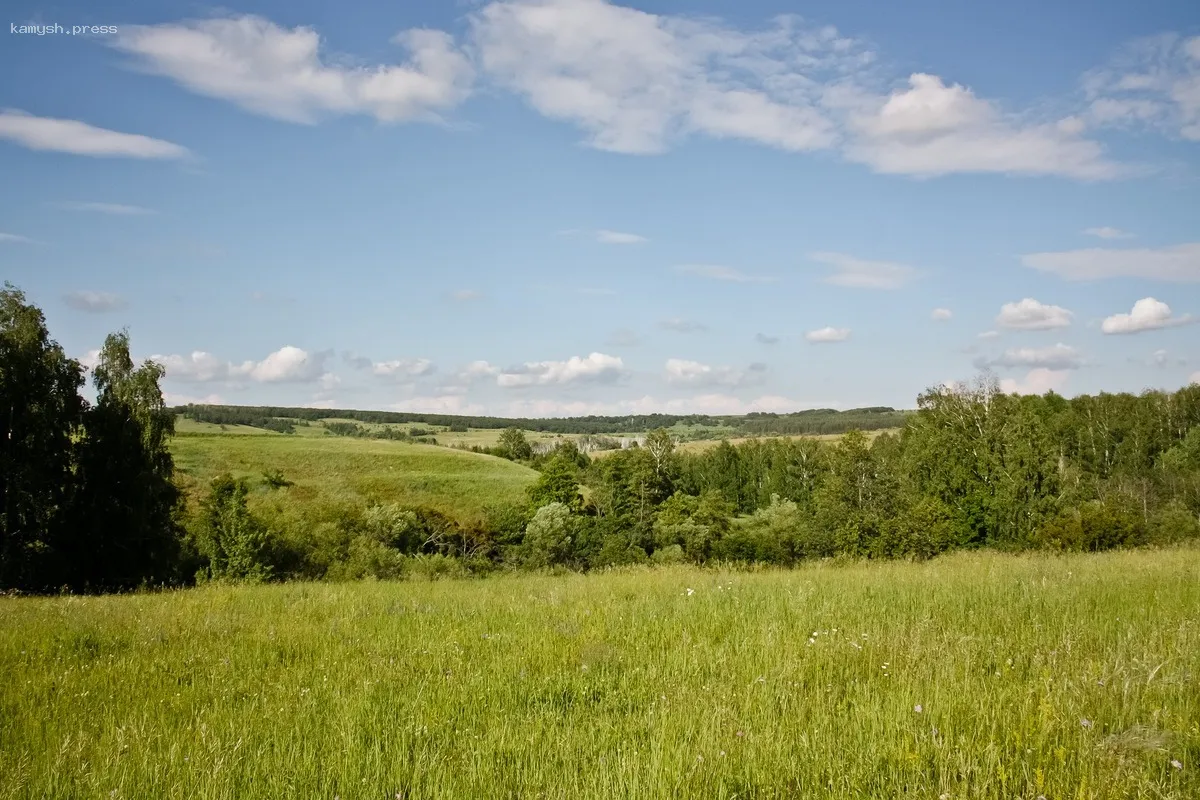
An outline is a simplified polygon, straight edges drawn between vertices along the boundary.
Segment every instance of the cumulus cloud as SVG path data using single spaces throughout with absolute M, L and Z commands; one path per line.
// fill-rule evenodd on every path
M 469 363 L 458 373 L 460 378 L 469 381 L 471 381 L 482 378 L 495 377 L 501 372 L 500 368 L 492 365 L 485 360 L 477 360 Z
M 864 260 L 840 253 L 819 252 L 808 255 L 812 260 L 835 267 L 835 272 L 825 279 L 825 283 L 852 288 L 881 289 L 899 289 L 917 276 L 919 271 L 910 266 L 893 262 Z
M 808 402 L 777 395 L 766 395 L 749 400 L 744 400 L 736 396 L 718 393 L 707 393 L 688 397 L 663 399 L 647 395 L 640 398 L 611 402 L 534 399 L 512 401 L 505 410 L 505 416 L 524 417 L 551 417 L 593 415 L 652 414 L 654 413 L 679 414 L 739 415 L 755 412 L 786 413 L 811 408 L 840 408 L 842 404 L 835 402 Z
M 819 89 L 810 76 L 836 74 L 840 66 L 861 58 L 854 43 L 829 28 L 814 31 L 802 29 L 794 18 L 784 17 L 770 30 L 748 34 L 711 21 L 688 17 L 651 14 L 597 0 L 514 0 L 489 3 L 470 17 L 471 39 L 481 65 L 498 84 L 524 97 L 531 106 L 547 117 L 571 122 L 585 131 L 590 146 L 615 152 L 641 154 L 662 152 L 678 139 L 698 133 L 718 138 L 745 139 L 796 152 L 831 146 L 837 138 L 831 122 L 815 107 Z
M 1104 239 L 1116 239 L 1131 238 L 1135 235 L 1117 228 L 1106 226 L 1096 227 L 1088 228 L 1083 231 L 1084 234 Z
M 154 25 L 124 26 L 110 44 L 133 57 L 136 68 L 171 79 L 193 92 L 231 102 L 247 111 L 290 122 L 310 124 L 335 115 L 364 114 L 383 122 L 438 119 L 438 112 L 457 106 L 469 95 L 474 75 L 470 60 L 455 46 L 452 37 L 443 31 L 416 29 L 399 32 L 390 41 L 408 51 L 409 60 L 401 64 L 354 65 L 346 57 L 323 54 L 319 34 L 309 27 L 285 28 L 259 16 L 245 15 Z
M 1004 379 L 1000 381 L 1000 388 L 1002 392 L 1010 394 L 1014 393 L 1025 395 L 1041 395 L 1051 391 L 1059 393 L 1065 388 L 1069 377 L 1069 372 L 1064 370 L 1054 370 L 1046 368 L 1035 368 L 1027 373 L 1024 379 Z
M 428 359 L 422 358 L 382 361 L 371 364 L 372 375 L 399 380 L 408 380 L 429 375 L 436 371 L 436 366 Z
M 1106 179 L 1121 175 L 1122 169 L 1105 157 L 1103 146 L 1083 136 L 1084 122 L 1070 117 L 1042 122 L 1029 122 L 1017 114 L 1005 113 L 993 102 L 977 97 L 971 89 L 958 84 L 947 85 L 940 76 L 915 72 L 908 80 L 908 86 L 883 97 L 850 89 L 837 91 L 837 98 L 846 109 L 850 139 L 844 151 L 848 159 L 866 164 L 878 172 L 930 177 L 954 173 L 994 173 L 1028 175 L 1057 175 L 1083 179 Z
M 472 46 L 484 70 L 501 86 L 519 94 L 542 115 L 577 125 L 592 147 L 623 153 L 658 153 L 690 135 L 739 139 L 793 152 L 840 148 L 846 157 L 880 172 L 928 176 L 959 172 L 989 172 L 1097 178 L 1114 177 L 1120 170 L 1105 158 L 1100 144 L 1085 138 L 1083 121 L 1072 118 L 1029 121 L 1022 113 L 1008 113 L 964 87 L 927 74 L 910 75 L 907 88 L 890 91 L 876 77 L 875 52 L 831 27 L 808 26 L 797 16 L 779 16 L 764 30 L 742 30 L 717 20 L 681 15 L 658 15 L 597 0 L 512 0 L 490 3 L 470 17 Z
M 941 308 L 935 308 L 931 313 L 931 319 L 935 321 L 945 321 L 950 320 L 953 316 L 951 309 Z
M 93 313 L 103 313 L 125 308 L 128 304 L 122 296 L 113 293 L 97 291 L 75 291 L 65 294 L 64 300 L 68 306 L 76 310 Z
M 1186 38 L 1173 33 L 1135 39 L 1122 48 L 1106 66 L 1087 73 L 1083 82 L 1090 104 L 1088 111 L 1089 121 L 1098 126 L 1162 130 L 1188 140 L 1200 141 L 1200 36 Z
M 243 380 L 265 383 L 314 383 L 329 380 L 324 365 L 331 353 L 327 351 L 312 353 L 290 345 L 271 353 L 261 361 L 248 360 L 238 364 L 230 363 L 204 351 L 195 351 L 188 356 L 176 355 L 152 355 L 149 359 L 162 365 L 166 371 L 166 378 L 173 381 L 196 383 L 222 382 L 233 383 Z
M 836 328 L 829 326 L 811 331 L 805 334 L 806 340 L 813 344 L 830 343 L 835 343 L 845 341 L 850 336 L 851 330 L 847 328 Z
M 1130 313 L 1120 313 L 1110 316 L 1103 320 L 1101 327 L 1102 332 L 1106 334 L 1130 334 L 1187 324 L 1195 321 L 1192 315 L 1174 316 L 1168 305 L 1151 297 L 1147 297 L 1136 301 Z
M 997 366 L 1010 368 L 1021 367 L 1033 367 L 1059 371 L 1077 369 L 1083 365 L 1083 358 L 1077 349 L 1062 343 L 1039 348 L 1031 347 L 1016 348 L 1005 350 L 1002 355 L 989 359 L 979 359 L 975 362 L 977 367 L 984 369 Z
M 57 204 L 59 208 L 70 210 L 92 212 L 121 216 L 140 216 L 156 214 L 154 210 L 134 205 L 99 202 L 64 201 Z
M 594 352 L 585 357 L 574 356 L 564 361 L 529 362 L 502 370 L 496 377 L 497 385 L 506 388 L 569 384 L 583 382 L 612 382 L 617 380 L 625 373 L 622 358 Z
M 765 364 L 754 363 L 745 371 L 727 366 L 712 366 L 695 361 L 673 358 L 666 361 L 664 369 L 664 376 L 667 382 L 674 385 L 717 386 L 735 387 L 761 379 L 766 370 Z
M 15 109 L 0 109 L 0 139 L 9 140 L 32 150 L 61 152 L 94 157 L 122 157 L 148 159 L 179 159 L 189 156 L 189 151 L 180 145 L 146 136 L 119 132 L 94 126 L 80 121 L 36 116 Z
M 1022 263 L 1026 266 L 1058 275 L 1068 280 L 1081 281 L 1126 277 L 1169 282 L 1200 282 L 1200 241 L 1158 248 L 1092 248 L 1068 251 L 1035 253 L 1022 256 Z
M 1018 302 L 1005 303 L 996 319 L 996 323 L 1003 328 L 1032 331 L 1048 330 L 1070 326 L 1073 312 L 1059 306 L 1044 304 L 1032 298 L 1025 298 Z
M 702 323 L 677 317 L 673 317 L 662 320 L 659 325 L 662 329 L 673 331 L 680 333 L 695 333 L 707 331 L 708 327 Z
M 774 345 L 779 343 L 780 339 L 778 336 L 771 336 L 761 333 L 757 333 L 755 336 L 755 341 L 761 344 L 768 345 Z
M 762 283 L 773 282 L 775 278 L 763 276 L 750 275 L 729 267 L 714 265 L 686 264 L 688 265 L 679 265 L 674 268 L 677 273 L 715 280 L 742 283 Z

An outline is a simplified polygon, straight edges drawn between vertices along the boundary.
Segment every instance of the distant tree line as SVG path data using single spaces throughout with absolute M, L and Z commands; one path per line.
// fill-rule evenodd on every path
M 853 429 L 870 431 L 902 426 L 909 413 L 885 407 L 846 410 L 820 409 L 784 414 L 756 413 L 740 416 L 679 415 L 657 414 L 625 416 L 596 416 L 561 418 L 510 418 L 333 409 L 207 405 L 188 405 L 175 408 L 175 412 L 195 421 L 229 425 L 243 425 L 270 429 L 281 418 L 316 422 L 324 419 L 335 418 L 370 424 L 423 424 L 452 430 L 517 428 L 529 431 L 568 434 L 608 434 L 646 431 L 677 426 L 700 426 L 731 429 L 734 435 L 790 435 L 840 433 Z
M 371 428 L 351 422 L 337 421 L 328 421 L 323 423 L 328 435 L 423 443 L 430 444 L 437 444 L 436 438 L 432 437 L 429 430 L 414 427 L 410 429 L 395 428 L 387 424 L 381 428 Z

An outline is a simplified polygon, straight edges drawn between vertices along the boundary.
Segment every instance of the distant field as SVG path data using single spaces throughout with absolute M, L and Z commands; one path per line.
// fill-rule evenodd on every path
M 777 798 L 1156 798 L 1200 798 L 1200 549 L 1061 557 L 963 553 L 922 564 L 811 565 L 788 572 L 735 573 L 678 568 L 590 575 L 501 577 L 470 581 L 217 587 L 127 596 L 0 599 L 0 798 L 181 798 Z
M 812 439 L 822 441 L 839 441 L 845 434 L 804 434 L 802 435 L 765 435 L 757 437 L 743 437 L 731 438 L 727 440 L 732 444 L 738 444 L 750 441 L 755 438 L 759 439 L 782 438 L 797 440 L 804 439 Z M 719 444 L 721 440 L 705 440 L 701 441 L 684 442 L 679 445 L 680 450 L 690 452 L 702 452 Z M 885 429 L 863 432 L 868 441 L 872 441 L 880 435 L 886 433 L 898 433 L 900 429 Z
M 522 498 L 524 489 L 538 477 L 536 471 L 503 459 L 428 445 L 346 437 L 273 434 L 259 431 L 261 435 L 193 435 L 176 437 L 170 445 L 181 481 L 193 496 L 202 492 L 210 478 L 227 471 L 258 484 L 266 470 L 278 470 L 295 486 L 252 496 L 252 503 L 318 507 L 346 501 L 412 504 L 436 509 L 463 522 L 476 519 L 487 505 Z

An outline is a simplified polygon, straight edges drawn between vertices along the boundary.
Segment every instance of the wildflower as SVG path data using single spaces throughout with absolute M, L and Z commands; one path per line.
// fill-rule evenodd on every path
M 815 644 L 815 638 L 811 637 L 810 637 L 808 641 L 809 644 Z
M 740 730 L 736 731 L 736 736 L 740 738 L 745 736 L 744 731 Z
M 719 753 L 720 756 L 723 757 L 726 755 L 726 752 L 722 750 Z
M 914 706 L 914 712 L 917 713 L 921 713 L 923 712 L 923 708 L 921 704 L 918 704 Z
M 686 592 L 687 596 L 692 596 L 694 593 L 694 589 L 690 588 L 687 588 Z
M 1081 719 L 1081 725 L 1086 729 L 1090 729 L 1093 725 L 1092 721 L 1088 719 L 1084 718 L 1085 719 Z
M 1177 770 L 1182 770 L 1183 764 L 1178 760 L 1170 760 L 1170 765 Z

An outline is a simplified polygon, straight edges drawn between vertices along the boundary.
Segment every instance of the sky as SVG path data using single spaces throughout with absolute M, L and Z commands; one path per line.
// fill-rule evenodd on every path
M 619 3 L 591 0 L 359 3 L 263 0 L 223 5 L 142 0 L 41 3 L 13 0 L 0 52 L 0 274 L 44 310 L 52 334 L 70 355 L 88 365 L 108 332 L 128 328 L 135 358 L 161 362 L 167 400 L 520 416 L 653 413 L 731 414 L 882 405 L 911 409 L 922 390 L 992 372 L 1006 391 L 1066 394 L 1178 388 L 1200 378 L 1200 10 L 1193 0 L 994 3 L 731 0 Z

